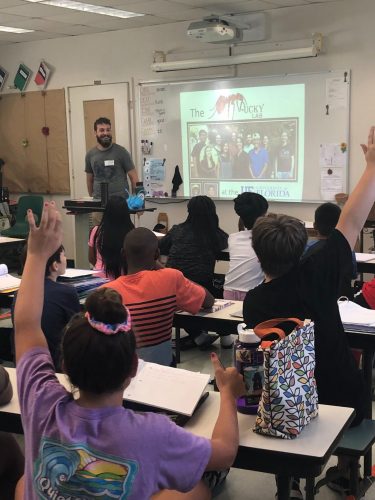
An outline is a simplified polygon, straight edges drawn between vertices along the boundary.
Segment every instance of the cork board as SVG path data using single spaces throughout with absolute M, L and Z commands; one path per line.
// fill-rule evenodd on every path
M 8 187 L 11 192 L 18 193 L 37 193 L 70 194 L 68 151 L 65 103 L 65 95 L 64 90 L 52 90 L 45 92 L 40 91 L 21 94 L 12 94 L 2 95 L 0 101 L 0 116 L 4 117 L 0 124 L 0 156 L 6 163 L 3 169 L 3 185 Z M 49 135 L 44 135 L 42 131 L 43 127 L 49 127 Z

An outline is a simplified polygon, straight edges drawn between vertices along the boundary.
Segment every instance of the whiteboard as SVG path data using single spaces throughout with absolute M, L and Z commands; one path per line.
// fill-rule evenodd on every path
M 302 202 L 318 202 L 324 200 L 334 200 L 334 194 L 347 191 L 348 180 L 350 89 L 350 70 L 339 70 L 319 73 L 289 74 L 274 76 L 175 82 L 143 82 L 139 83 L 138 136 L 152 146 L 149 154 L 141 154 L 145 163 L 159 165 L 156 176 L 147 166 L 144 173 L 144 182 L 149 195 L 171 192 L 172 180 L 177 164 L 184 181 L 177 194 L 188 197 L 198 194 L 206 194 L 216 199 L 232 199 L 242 191 L 255 191 L 265 196 L 269 201 Z M 238 168 L 240 156 L 245 164 L 241 172 Z M 165 160 L 164 169 L 160 170 L 161 160 Z M 226 164 L 229 148 L 232 156 Z M 245 159 L 245 151 L 251 160 Z

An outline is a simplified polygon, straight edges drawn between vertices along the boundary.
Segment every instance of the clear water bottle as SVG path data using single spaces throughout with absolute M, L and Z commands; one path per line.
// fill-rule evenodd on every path
M 136 184 L 135 191 L 135 195 L 140 198 L 142 199 L 143 205 L 142 203 L 142 208 L 146 207 L 145 206 L 145 190 L 143 184 L 143 182 L 137 182 Z
M 262 340 L 256 335 L 252 329 L 246 329 L 245 323 L 238 324 L 238 331 L 239 337 L 234 344 L 233 352 L 234 356 L 234 363 L 239 373 L 243 374 L 246 390 L 246 394 L 237 399 L 237 410 L 242 413 L 251 414 L 256 414 L 262 391 L 264 379 L 263 356 L 263 352 L 258 349 Z

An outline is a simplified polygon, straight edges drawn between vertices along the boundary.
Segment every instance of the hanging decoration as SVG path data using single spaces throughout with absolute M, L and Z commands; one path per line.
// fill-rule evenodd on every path
M 51 74 L 51 67 L 43 60 L 42 60 L 39 65 L 34 81 L 38 87 L 42 88 L 40 89 L 45 89 L 47 86 L 48 81 Z

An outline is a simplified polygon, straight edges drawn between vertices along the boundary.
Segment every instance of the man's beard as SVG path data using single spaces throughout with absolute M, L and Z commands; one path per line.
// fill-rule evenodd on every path
M 97 141 L 102 147 L 107 148 L 112 144 L 112 138 L 111 136 L 107 136 L 99 137 L 97 135 Z

